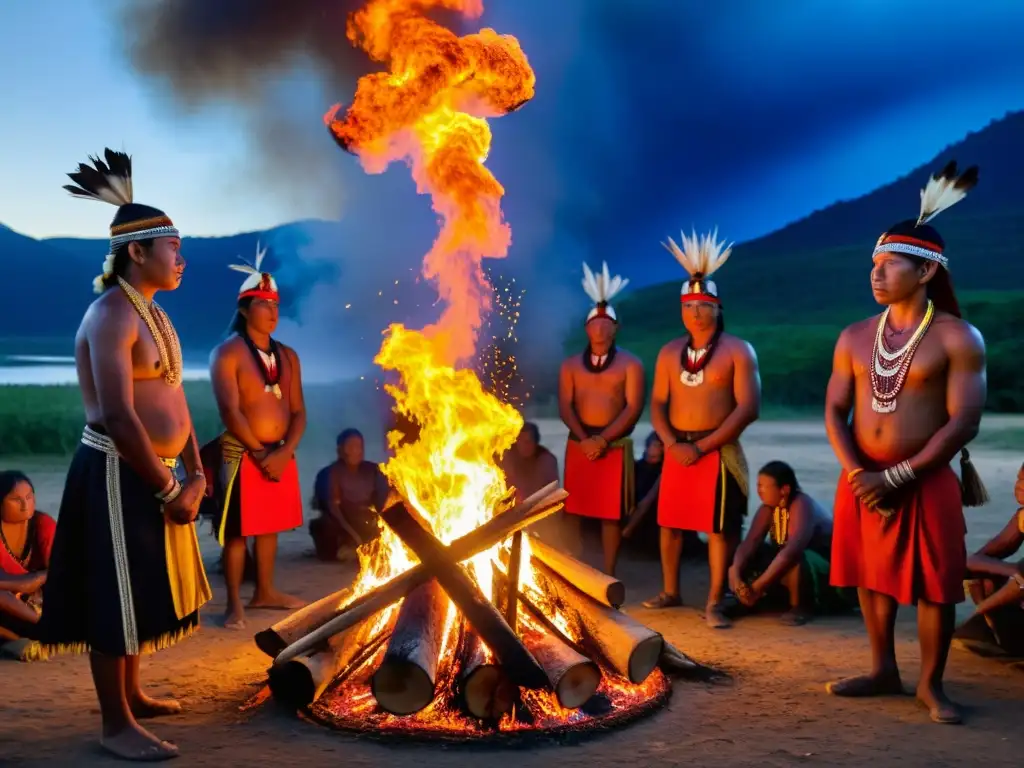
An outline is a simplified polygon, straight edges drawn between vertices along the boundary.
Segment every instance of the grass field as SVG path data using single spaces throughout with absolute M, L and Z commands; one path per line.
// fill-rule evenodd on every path
M 80 440 L 84 421 L 80 392 L 75 386 L 0 386 L 0 456 L 65 455 L 72 452 Z M 381 428 L 385 402 L 371 385 L 346 384 L 335 386 L 310 386 L 305 389 L 309 415 L 308 440 L 329 442 L 343 428 L 354 425 L 366 434 L 367 448 L 376 450 L 384 443 Z M 202 444 L 220 433 L 222 427 L 209 382 L 197 381 L 184 384 L 198 438 Z

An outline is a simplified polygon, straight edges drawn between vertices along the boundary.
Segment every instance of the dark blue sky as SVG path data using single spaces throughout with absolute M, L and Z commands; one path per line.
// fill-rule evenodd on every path
M 518 245 L 534 254 L 552 247 L 577 249 L 591 260 L 650 248 L 680 228 L 719 226 L 726 237 L 739 240 L 762 234 L 835 200 L 864 194 L 932 157 L 942 147 L 1010 110 L 1024 109 L 1024 4 L 1015 0 L 851 0 L 842 3 L 813 0 L 486 0 L 482 23 L 518 37 L 538 74 L 538 97 L 520 112 L 493 122 L 495 143 L 490 164 L 509 192 L 506 206 Z M 0 205 L 0 221 L 33 234 L 98 232 L 90 206 L 59 197 L 62 172 L 106 142 L 135 152 L 141 191 L 182 218 L 187 231 L 208 234 L 260 228 L 303 216 L 368 216 L 384 202 L 426 208 L 426 200 L 416 201 L 404 167 L 371 180 L 326 137 L 319 120 L 326 106 L 349 97 L 353 79 L 367 64 L 323 18 L 355 4 L 349 0 L 314 0 L 285 7 L 263 0 L 146 0 L 143 6 L 177 6 L 176 17 L 156 17 L 155 38 L 131 49 L 140 27 L 120 24 L 119 4 L 87 0 L 72 14 L 54 14 L 54 0 L 0 9 L 0 71 L 16 74 L 0 130 L 18 173 L 27 179 L 23 194 Z M 79 67 L 56 66 L 54 56 L 83 33 L 98 44 L 80 50 Z M 348 246 L 374 242 L 375 228 L 369 227 Z M 53 99 L 28 99 L 48 84 L 56 91 Z M 89 94 L 99 94 L 105 108 L 88 110 Z M 431 223 L 417 211 L 409 214 L 413 221 Z

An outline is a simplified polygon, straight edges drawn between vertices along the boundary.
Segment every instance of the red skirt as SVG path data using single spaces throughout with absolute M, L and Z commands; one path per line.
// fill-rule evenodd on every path
M 948 466 L 928 474 L 916 482 L 886 497 L 882 504 L 895 509 L 894 517 L 884 521 L 878 513 L 871 511 L 857 499 L 844 475 L 840 477 L 835 498 L 831 582 L 835 587 L 860 587 L 891 596 L 900 604 L 913 605 L 920 599 L 936 604 L 956 604 L 965 600 L 962 582 L 966 572 L 966 527 L 962 506 L 959 479 Z
M 660 527 L 697 532 L 740 534 L 749 499 L 725 465 L 719 451 L 711 451 L 689 466 L 682 466 L 667 453 L 664 458 L 658 497 L 658 523 Z
M 566 513 L 603 520 L 620 520 L 623 512 L 626 483 L 625 472 L 625 461 L 633 461 L 633 455 L 627 455 L 626 450 L 631 444 L 610 447 L 603 456 L 593 461 L 589 460 L 583 452 L 578 441 L 571 439 L 566 444 L 564 489 L 569 493 L 564 506 Z
M 283 532 L 302 526 L 303 518 L 301 491 L 296 460 L 292 457 L 278 482 L 266 478 L 254 460 L 247 453 L 242 459 L 238 477 L 239 491 L 241 534 L 244 537 Z

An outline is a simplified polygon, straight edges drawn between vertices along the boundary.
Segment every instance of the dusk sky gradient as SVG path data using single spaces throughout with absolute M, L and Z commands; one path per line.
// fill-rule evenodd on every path
M 680 228 L 720 226 L 735 241 L 760 235 L 837 200 L 858 196 L 909 171 L 967 133 L 1024 106 L 1024 4 L 1016 0 L 863 0 L 824 3 L 813 0 L 710 2 L 680 0 L 488 0 L 482 24 L 517 36 L 538 74 L 538 97 L 517 114 L 494 122 L 495 144 L 490 165 L 509 190 L 509 218 L 554 217 L 591 244 L 624 248 L 638 237 L 655 242 Z M 77 163 L 108 145 L 134 155 L 137 199 L 165 208 L 187 234 L 206 235 L 261 229 L 302 217 L 343 215 L 366 182 L 361 170 L 335 147 L 318 121 L 326 108 L 350 94 L 325 92 L 314 65 L 276 75 L 261 97 L 260 110 L 273 109 L 308 130 L 321 176 L 275 180 L 256 170 L 263 148 L 250 131 L 253 110 L 228 94 L 190 111 L 164 82 L 137 74 L 129 61 L 115 0 L 28 0 L 0 4 L 0 132 L 9 191 L 0 200 L 0 223 L 35 237 L 61 235 L 102 236 L 111 215 L 98 205 L 69 198 L 60 188 Z M 277 154 L 287 157 L 288 144 L 283 140 Z

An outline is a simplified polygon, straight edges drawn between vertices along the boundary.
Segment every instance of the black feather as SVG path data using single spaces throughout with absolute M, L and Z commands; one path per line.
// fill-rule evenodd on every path
M 64 185 L 63 188 L 64 189 L 74 196 L 87 197 L 94 200 L 94 195 L 91 193 L 79 187 L 74 186 L 70 185 Z
M 966 192 L 972 189 L 977 185 L 979 176 L 978 166 L 971 166 L 962 173 L 957 180 L 954 187 Z
M 131 178 L 132 172 L 131 157 L 125 153 L 121 152 L 117 152 L 107 148 L 105 151 L 105 160 L 113 175 L 122 176 Z
M 957 164 L 955 160 L 951 160 L 939 173 L 934 176 L 935 180 L 942 179 L 947 179 L 951 180 L 956 178 L 957 174 Z
M 105 162 L 97 156 L 89 156 L 90 165 L 85 163 L 80 163 L 76 172 L 66 174 L 78 186 L 66 186 L 63 188 L 76 196 L 100 199 L 104 191 L 113 190 L 109 179 L 123 177 L 130 180 L 131 174 L 131 164 L 130 157 L 124 153 L 112 151 L 108 147 L 104 152 Z

